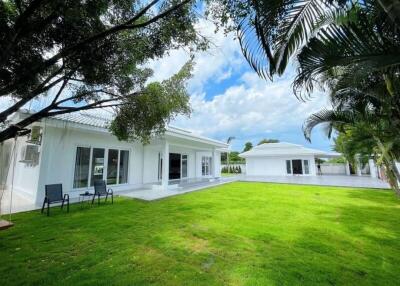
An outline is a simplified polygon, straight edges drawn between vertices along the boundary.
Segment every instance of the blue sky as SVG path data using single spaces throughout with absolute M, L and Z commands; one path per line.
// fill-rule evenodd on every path
M 197 30 L 212 42 L 211 48 L 204 52 L 195 53 L 195 65 L 192 78 L 188 81 L 188 90 L 191 97 L 190 101 L 193 111 L 190 118 L 179 116 L 172 121 L 172 125 L 190 130 L 201 135 L 224 141 L 231 136 L 236 137 L 230 149 L 241 151 L 245 142 L 250 141 L 254 145 L 264 138 L 271 138 L 328 151 L 332 150 L 332 141 L 328 140 L 321 128 L 314 131 L 311 144 L 304 139 L 301 128 L 304 121 L 310 114 L 328 106 L 327 96 L 320 92 L 315 93 L 312 100 L 301 102 L 296 99 L 293 93 L 291 84 L 295 75 L 295 68 L 291 65 L 282 77 L 275 78 L 273 82 L 262 79 L 251 69 L 243 56 L 238 42 L 232 34 L 224 35 L 222 31 L 215 33 L 215 25 L 209 20 L 201 19 L 197 25 Z M 171 51 L 169 55 L 161 59 L 155 60 L 149 63 L 149 67 L 155 71 L 152 81 L 160 81 L 168 78 L 178 71 L 190 59 L 190 54 L 183 49 Z M 33 109 L 44 104 L 49 100 L 46 96 L 28 106 Z M 10 103 L 9 98 L 0 102 L 0 110 Z
M 305 103 L 297 100 L 293 94 L 291 84 L 295 74 L 295 69 L 292 65 L 281 78 L 275 78 L 273 82 L 260 79 L 250 67 L 242 55 L 238 41 L 234 39 L 234 35 L 225 36 L 222 32 L 214 33 L 215 27 L 212 22 L 202 19 L 198 25 L 199 32 L 208 37 L 213 43 L 212 47 L 207 52 L 200 52 L 195 55 L 195 65 L 192 78 L 188 84 L 193 112 L 190 118 L 180 116 L 173 121 L 172 125 L 188 129 L 200 134 L 224 141 L 230 136 L 236 137 L 232 145 L 233 150 L 241 151 L 245 142 L 250 141 L 255 144 L 263 138 L 273 138 L 288 142 L 296 143 L 328 151 L 332 149 L 332 141 L 328 140 L 321 128 L 314 130 L 311 144 L 304 139 L 301 128 L 303 123 L 307 116 L 329 105 L 326 96 L 321 92 L 316 92 L 311 100 Z M 183 50 L 173 50 L 168 57 L 149 63 L 155 72 L 153 80 L 159 80 L 166 79 L 179 70 L 182 65 L 189 59 L 189 54 Z

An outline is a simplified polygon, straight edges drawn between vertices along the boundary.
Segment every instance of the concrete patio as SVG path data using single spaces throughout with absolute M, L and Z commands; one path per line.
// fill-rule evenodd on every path
M 203 181 L 190 181 L 186 183 L 181 184 L 178 187 L 165 190 L 163 189 L 140 189 L 128 191 L 118 192 L 118 195 L 126 197 L 134 198 L 149 201 L 155 200 L 182 194 L 191 192 L 228 183 L 235 181 L 237 181 L 238 177 L 234 176 L 232 177 L 224 177 L 210 181 L 209 180 Z
M 356 176 L 334 175 L 310 176 L 248 176 L 244 175 L 236 178 L 241 181 L 262 182 L 282 183 L 295 184 L 315 185 L 326 186 L 354 187 L 359 188 L 367 188 L 386 189 L 390 188 L 389 184 L 379 179 L 366 176 Z
M 149 186 L 145 188 L 123 191 L 115 191 L 114 195 L 150 201 L 172 196 L 178 195 L 224 184 L 231 182 L 236 181 L 238 177 L 225 177 L 211 180 L 210 179 L 204 180 L 181 180 L 177 186 L 173 186 L 175 182 L 170 182 L 171 188 L 165 190 L 157 188 L 153 189 Z M 1 206 L 0 210 L 2 214 L 16 213 L 20 212 L 29 211 L 41 208 L 41 202 L 37 203 L 23 196 L 17 192 L 13 192 L 12 197 L 10 191 L 5 191 L 4 196 L 1 202 Z M 79 199 L 76 197 L 70 197 L 70 203 L 78 203 Z

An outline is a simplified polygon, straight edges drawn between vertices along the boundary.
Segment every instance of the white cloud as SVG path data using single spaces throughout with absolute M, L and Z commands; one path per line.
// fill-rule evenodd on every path
M 197 53 L 195 57 L 196 64 L 193 72 L 194 76 L 189 82 L 188 88 L 191 95 L 191 104 L 193 112 L 190 118 L 179 116 L 172 124 L 206 136 L 224 140 L 230 136 L 235 136 L 237 139 L 234 145 L 238 150 L 245 141 L 256 141 L 262 138 L 282 134 L 281 140 L 293 140 L 292 136 L 295 129 L 296 139 L 305 141 L 301 133 L 301 128 L 304 121 L 310 114 L 326 106 L 326 99 L 320 94 L 315 94 L 315 99 L 305 103 L 297 100 L 293 94 L 291 84 L 295 74 L 295 69 L 291 66 L 281 78 L 277 78 L 272 82 L 260 79 L 256 73 L 251 71 L 241 52 L 239 44 L 232 34 L 225 36 L 222 31 L 214 34 L 215 26 L 209 21 L 201 20 L 196 28 L 213 42 L 214 46 L 209 51 Z M 155 71 L 153 79 L 160 80 L 167 78 L 178 71 L 183 64 L 189 59 L 189 55 L 182 50 L 171 51 L 170 56 L 154 62 L 150 65 Z M 231 75 L 240 76 L 240 80 L 232 83 L 226 90 L 210 99 L 210 94 L 204 93 L 208 84 L 207 90 L 212 89 L 225 80 L 230 80 Z
M 238 41 L 234 41 L 234 34 L 225 35 L 222 31 L 215 32 L 215 25 L 210 21 L 205 19 L 201 19 L 195 26 L 199 33 L 209 39 L 211 43 L 210 47 L 207 51 L 197 52 L 195 55 L 195 64 L 193 72 L 194 76 L 189 82 L 188 89 L 193 94 L 198 94 L 202 92 L 205 84 L 210 80 L 217 83 L 230 78 L 232 74 L 241 70 L 247 64 L 241 52 Z M 189 59 L 190 55 L 183 49 L 171 51 L 167 57 L 149 62 L 149 67 L 155 71 L 151 81 L 159 81 L 168 78 L 178 71 Z
M 293 94 L 291 87 L 292 78 L 285 78 L 272 83 L 259 78 L 254 72 L 245 72 L 237 84 L 228 88 L 224 93 L 216 96 L 211 100 L 206 100 L 205 95 L 195 95 L 191 97 L 191 101 L 193 112 L 191 118 L 180 117 L 175 120 L 174 125 L 193 130 L 198 133 L 220 139 L 226 138 L 230 136 L 236 136 L 244 140 L 253 140 L 256 138 L 268 137 L 268 133 L 283 133 L 295 129 L 300 130 L 303 123 L 306 117 L 326 105 L 326 99 L 321 95 L 316 96 L 314 100 L 305 103 L 297 100 Z

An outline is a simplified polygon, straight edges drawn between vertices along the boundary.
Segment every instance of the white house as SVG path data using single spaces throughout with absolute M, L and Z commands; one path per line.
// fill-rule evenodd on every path
M 103 179 L 116 191 L 147 187 L 165 189 L 175 186 L 184 180 L 205 178 L 210 179 L 220 177 L 220 150 L 228 147 L 225 143 L 193 134 L 189 131 L 168 126 L 166 133 L 161 138 L 153 138 L 149 144 L 145 145 L 139 142 L 128 142 L 120 141 L 110 133 L 107 128 L 109 120 L 91 113 L 80 112 L 45 119 L 40 122 L 35 123 L 30 138 L 23 137 L 5 142 L 0 150 L 1 161 L 0 170 L 1 183 L 19 194 L 33 201 L 38 205 L 43 201 L 45 184 L 62 183 L 64 191 L 72 197 L 76 197 L 84 191 L 92 189 L 94 180 Z M 27 113 L 18 113 L 19 119 Z
M 341 156 L 337 153 L 330 153 L 318 150 L 307 148 L 300 145 L 284 142 L 279 143 L 267 143 L 259 145 L 246 152 L 240 154 L 239 156 L 246 159 L 246 175 L 253 176 L 289 176 L 293 175 L 314 176 L 317 174 L 317 168 L 315 162 L 315 158 L 327 158 Z

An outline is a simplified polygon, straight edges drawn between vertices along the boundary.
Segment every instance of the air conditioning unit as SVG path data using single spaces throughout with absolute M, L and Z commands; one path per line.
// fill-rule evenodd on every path
M 39 158 L 39 147 L 38 145 L 34 145 L 28 144 L 27 146 L 26 144 L 22 150 L 22 159 L 20 162 L 26 163 L 34 165 L 38 164 Z
M 33 126 L 31 129 L 31 130 L 28 141 L 27 141 L 28 143 L 40 145 L 41 144 L 42 134 L 42 127 L 40 126 Z

